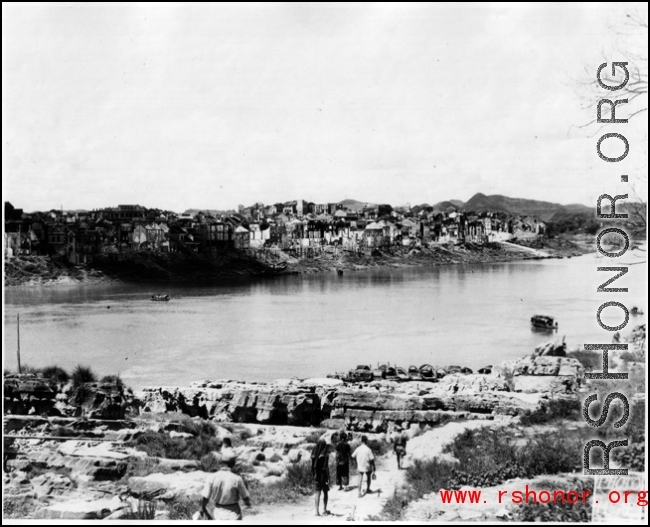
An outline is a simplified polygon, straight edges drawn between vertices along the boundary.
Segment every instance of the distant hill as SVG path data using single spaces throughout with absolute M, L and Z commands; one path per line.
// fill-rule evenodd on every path
M 464 206 L 465 210 L 470 211 L 495 211 L 504 212 L 517 215 L 533 215 L 544 221 L 549 221 L 557 212 L 582 215 L 592 213 L 594 208 L 579 204 L 563 205 L 556 203 L 519 198 L 511 198 L 506 196 L 498 195 L 487 196 L 481 193 L 476 193 Z
M 433 209 L 439 211 L 445 211 L 450 207 L 460 209 L 464 207 L 464 202 L 457 200 L 446 200 L 437 203 L 433 205 Z
M 217 215 L 225 214 L 227 211 L 218 210 L 214 209 L 201 209 L 191 208 L 193 209 L 188 209 L 184 211 L 184 214 L 188 214 L 195 215 L 199 212 L 210 214 L 214 216 L 219 216 Z
M 365 202 L 360 201 L 352 199 L 346 199 L 337 203 L 342 205 L 346 208 L 352 211 L 359 211 L 366 206 L 376 206 L 376 204 Z

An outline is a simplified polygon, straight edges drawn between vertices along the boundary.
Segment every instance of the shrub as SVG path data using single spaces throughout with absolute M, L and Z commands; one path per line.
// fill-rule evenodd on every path
M 567 357 L 574 358 L 578 360 L 582 364 L 586 371 L 590 372 L 590 371 L 602 369 L 603 361 L 603 354 L 595 351 L 585 350 L 575 350 L 567 353 Z
M 514 383 L 514 369 L 512 368 L 504 368 L 502 371 L 501 375 L 503 378 L 505 382 L 508 387 L 509 391 L 514 391 L 515 388 Z
M 571 522 L 590 522 L 592 513 L 592 503 L 588 500 L 583 505 L 582 500 L 578 500 L 574 505 L 567 502 L 563 503 L 561 499 L 557 499 L 558 503 L 554 503 L 552 499 L 548 504 L 536 503 L 525 503 L 516 508 L 514 512 L 514 521 L 521 522 L 554 522 L 558 523 Z M 584 489 L 593 492 L 593 480 L 586 481 L 576 478 L 568 485 L 558 486 L 557 482 L 544 480 L 534 484 L 535 489 L 544 490 L 549 490 L 553 495 L 553 490 L 563 490 L 567 492 L 570 490 L 576 490 L 581 496 Z
M 627 447 L 619 448 L 612 450 L 612 460 L 620 466 L 634 471 L 641 472 L 645 472 L 645 443 L 632 443 Z
M 216 436 L 216 427 L 211 422 L 201 419 L 194 419 L 184 416 L 185 417 L 180 419 L 180 432 L 189 433 L 195 436 Z
M 47 378 L 51 384 L 65 385 L 69 381 L 70 377 L 67 371 L 62 368 L 58 366 L 53 365 L 45 368 L 41 372 L 43 377 Z
M 120 389 L 124 387 L 124 383 L 119 375 L 108 375 L 101 378 L 100 382 L 105 383 L 115 384 Z
M 291 491 L 306 495 L 311 494 L 313 487 L 313 478 L 311 468 L 311 463 L 300 463 L 290 464 L 287 468 L 287 474 L 285 478 L 286 485 L 291 489 Z M 336 475 L 334 474 L 330 474 L 331 477 Z
M 205 456 L 210 453 L 217 450 L 221 447 L 221 440 L 211 435 L 203 434 L 195 436 L 191 438 L 173 438 L 167 433 L 148 430 L 133 441 L 126 444 L 140 450 L 146 452 L 148 456 L 175 459 L 201 460 Z
M 200 503 L 185 496 L 181 497 L 176 497 L 166 502 L 166 509 L 169 511 L 169 520 L 191 520 L 194 513 L 200 509 Z
M 382 456 L 390 450 L 389 445 L 386 441 L 372 438 L 368 440 L 368 446 L 376 457 L 378 456 Z
M 303 497 L 312 493 L 313 489 L 313 481 L 310 463 L 297 463 L 288 465 L 286 476 L 277 482 L 265 485 L 254 479 L 249 480 L 244 472 L 242 475 L 250 492 L 253 503 L 258 504 L 268 504 L 288 502 L 296 502 L 303 499 Z M 330 477 L 334 478 L 335 474 L 330 472 Z
M 92 395 L 92 390 L 87 385 L 83 384 L 79 384 L 74 388 L 73 392 L 73 396 L 72 398 L 74 403 L 78 405 L 83 405 Z
M 450 488 L 449 483 L 453 475 L 455 469 L 455 465 L 449 462 L 439 460 L 434 458 L 429 460 L 415 460 L 413 464 L 406 469 L 406 478 L 417 498 L 431 492 L 437 492 L 442 488 L 446 489 Z
M 538 425 L 559 419 L 580 419 L 582 405 L 580 401 L 576 399 L 552 399 L 546 404 L 538 408 L 532 412 L 521 416 L 520 423 L 524 426 Z
M 581 458 L 575 454 L 580 451 L 583 444 L 583 438 L 578 434 L 570 434 L 553 431 L 528 441 L 525 445 L 516 446 L 513 432 L 507 429 L 493 430 L 485 428 L 471 430 L 466 430 L 455 438 L 453 442 L 445 447 L 444 451 L 452 454 L 460 463 L 456 465 L 434 459 L 429 461 L 417 461 L 406 470 L 407 481 L 411 485 L 415 497 L 420 497 L 425 494 L 442 489 L 458 489 L 465 485 L 476 488 L 498 485 L 509 479 L 518 477 L 529 478 L 542 474 L 555 474 L 580 469 Z
M 95 374 L 90 367 L 83 366 L 81 365 L 77 365 L 72 374 L 72 381 L 74 386 L 77 387 L 82 384 L 87 383 L 96 382 L 97 379 Z
M 6 496 L 3 500 L 3 521 L 6 519 L 28 519 L 38 509 L 43 506 L 35 500 L 20 497 L 20 499 L 10 496 Z
M 254 435 L 250 430 L 249 430 L 247 429 L 240 432 L 239 436 L 242 441 L 245 441 L 255 436 Z
M 199 461 L 199 469 L 205 472 L 214 472 L 218 470 L 220 466 L 220 463 L 216 456 L 212 453 L 208 453 L 201 457 Z

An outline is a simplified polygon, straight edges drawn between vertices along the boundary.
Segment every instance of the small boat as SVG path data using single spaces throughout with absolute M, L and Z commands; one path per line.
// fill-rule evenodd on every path
M 170 295 L 166 294 L 159 294 L 155 295 L 152 295 L 151 297 L 151 301 L 168 301 L 171 299 Z
M 635 306 L 630 309 L 630 314 L 634 316 L 640 316 L 644 315 L 644 314 L 643 310 Z
M 543 315 L 534 315 L 531 319 L 531 323 L 534 328 L 549 330 L 553 330 L 558 328 L 558 324 L 554 317 Z
M 445 377 L 449 372 L 444 368 L 440 367 L 435 370 L 435 374 L 438 379 Z
M 407 381 L 411 380 L 407 372 L 404 368 L 400 367 L 396 367 L 395 369 L 396 371 L 396 375 L 397 379 L 401 382 Z
M 410 380 L 415 381 L 419 381 L 423 380 L 423 378 L 418 367 L 414 365 L 410 365 L 407 372 Z
M 435 370 L 432 365 L 427 364 L 423 364 L 419 369 L 420 374 L 423 380 L 433 382 L 437 380 L 437 376 L 436 375 Z
M 343 380 L 350 382 L 372 382 L 374 379 L 373 373 L 369 365 L 357 365 L 355 369 L 350 370 Z

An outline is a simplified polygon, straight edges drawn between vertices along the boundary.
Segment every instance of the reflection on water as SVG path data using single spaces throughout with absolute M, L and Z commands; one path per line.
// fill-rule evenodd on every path
M 157 384 L 184 384 L 197 379 L 236 378 L 251 380 L 270 380 L 275 378 L 320 376 L 361 363 L 396 362 L 401 365 L 430 363 L 436 365 L 460 364 L 475 369 L 529 353 L 538 344 L 565 334 L 570 347 L 589 342 L 611 342 L 611 335 L 600 328 L 595 319 L 596 308 L 605 300 L 595 289 L 604 281 L 594 268 L 605 263 L 590 255 L 580 258 L 483 265 L 457 265 L 428 268 L 365 271 L 277 277 L 264 280 L 241 280 L 223 284 L 169 285 L 113 285 L 55 288 L 14 288 L 6 291 L 5 334 L 6 366 L 15 367 L 16 313 L 21 313 L 21 349 L 24 363 L 40 366 L 55 363 L 70 369 L 78 363 L 90 364 L 100 375 L 118 373 L 136 388 Z M 646 264 L 632 266 L 622 285 L 631 289 L 623 299 L 629 307 L 636 305 L 647 311 L 644 297 Z M 560 330 L 554 333 L 531 332 L 530 317 L 536 313 L 556 316 Z M 150 302 L 149 297 L 162 292 L 173 296 L 170 302 Z M 602 318 L 619 324 L 617 311 L 605 310 Z M 632 318 L 626 332 L 643 317 Z

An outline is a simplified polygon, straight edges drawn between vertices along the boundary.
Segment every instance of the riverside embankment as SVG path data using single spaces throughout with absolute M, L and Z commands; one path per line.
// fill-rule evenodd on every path
M 529 241 L 521 242 L 528 245 L 508 243 L 435 245 L 418 248 L 396 247 L 374 251 L 371 255 L 346 250 L 320 251 L 317 257 L 296 257 L 290 252 L 277 251 L 273 259 L 282 264 L 283 270 L 278 270 L 270 267 L 267 259 L 255 256 L 255 252 L 221 252 L 211 257 L 198 253 L 187 254 L 146 251 L 132 251 L 118 255 L 104 255 L 97 257 L 91 265 L 69 265 L 58 259 L 45 256 L 21 256 L 5 259 L 5 286 L 96 284 L 114 281 L 131 282 L 183 282 L 216 281 L 245 277 L 259 277 L 283 274 L 297 274 L 331 272 L 336 270 L 351 271 L 378 268 L 392 268 L 463 264 L 493 263 L 531 259 L 577 256 L 592 251 L 589 247 L 560 238 L 538 241 L 532 248 Z

